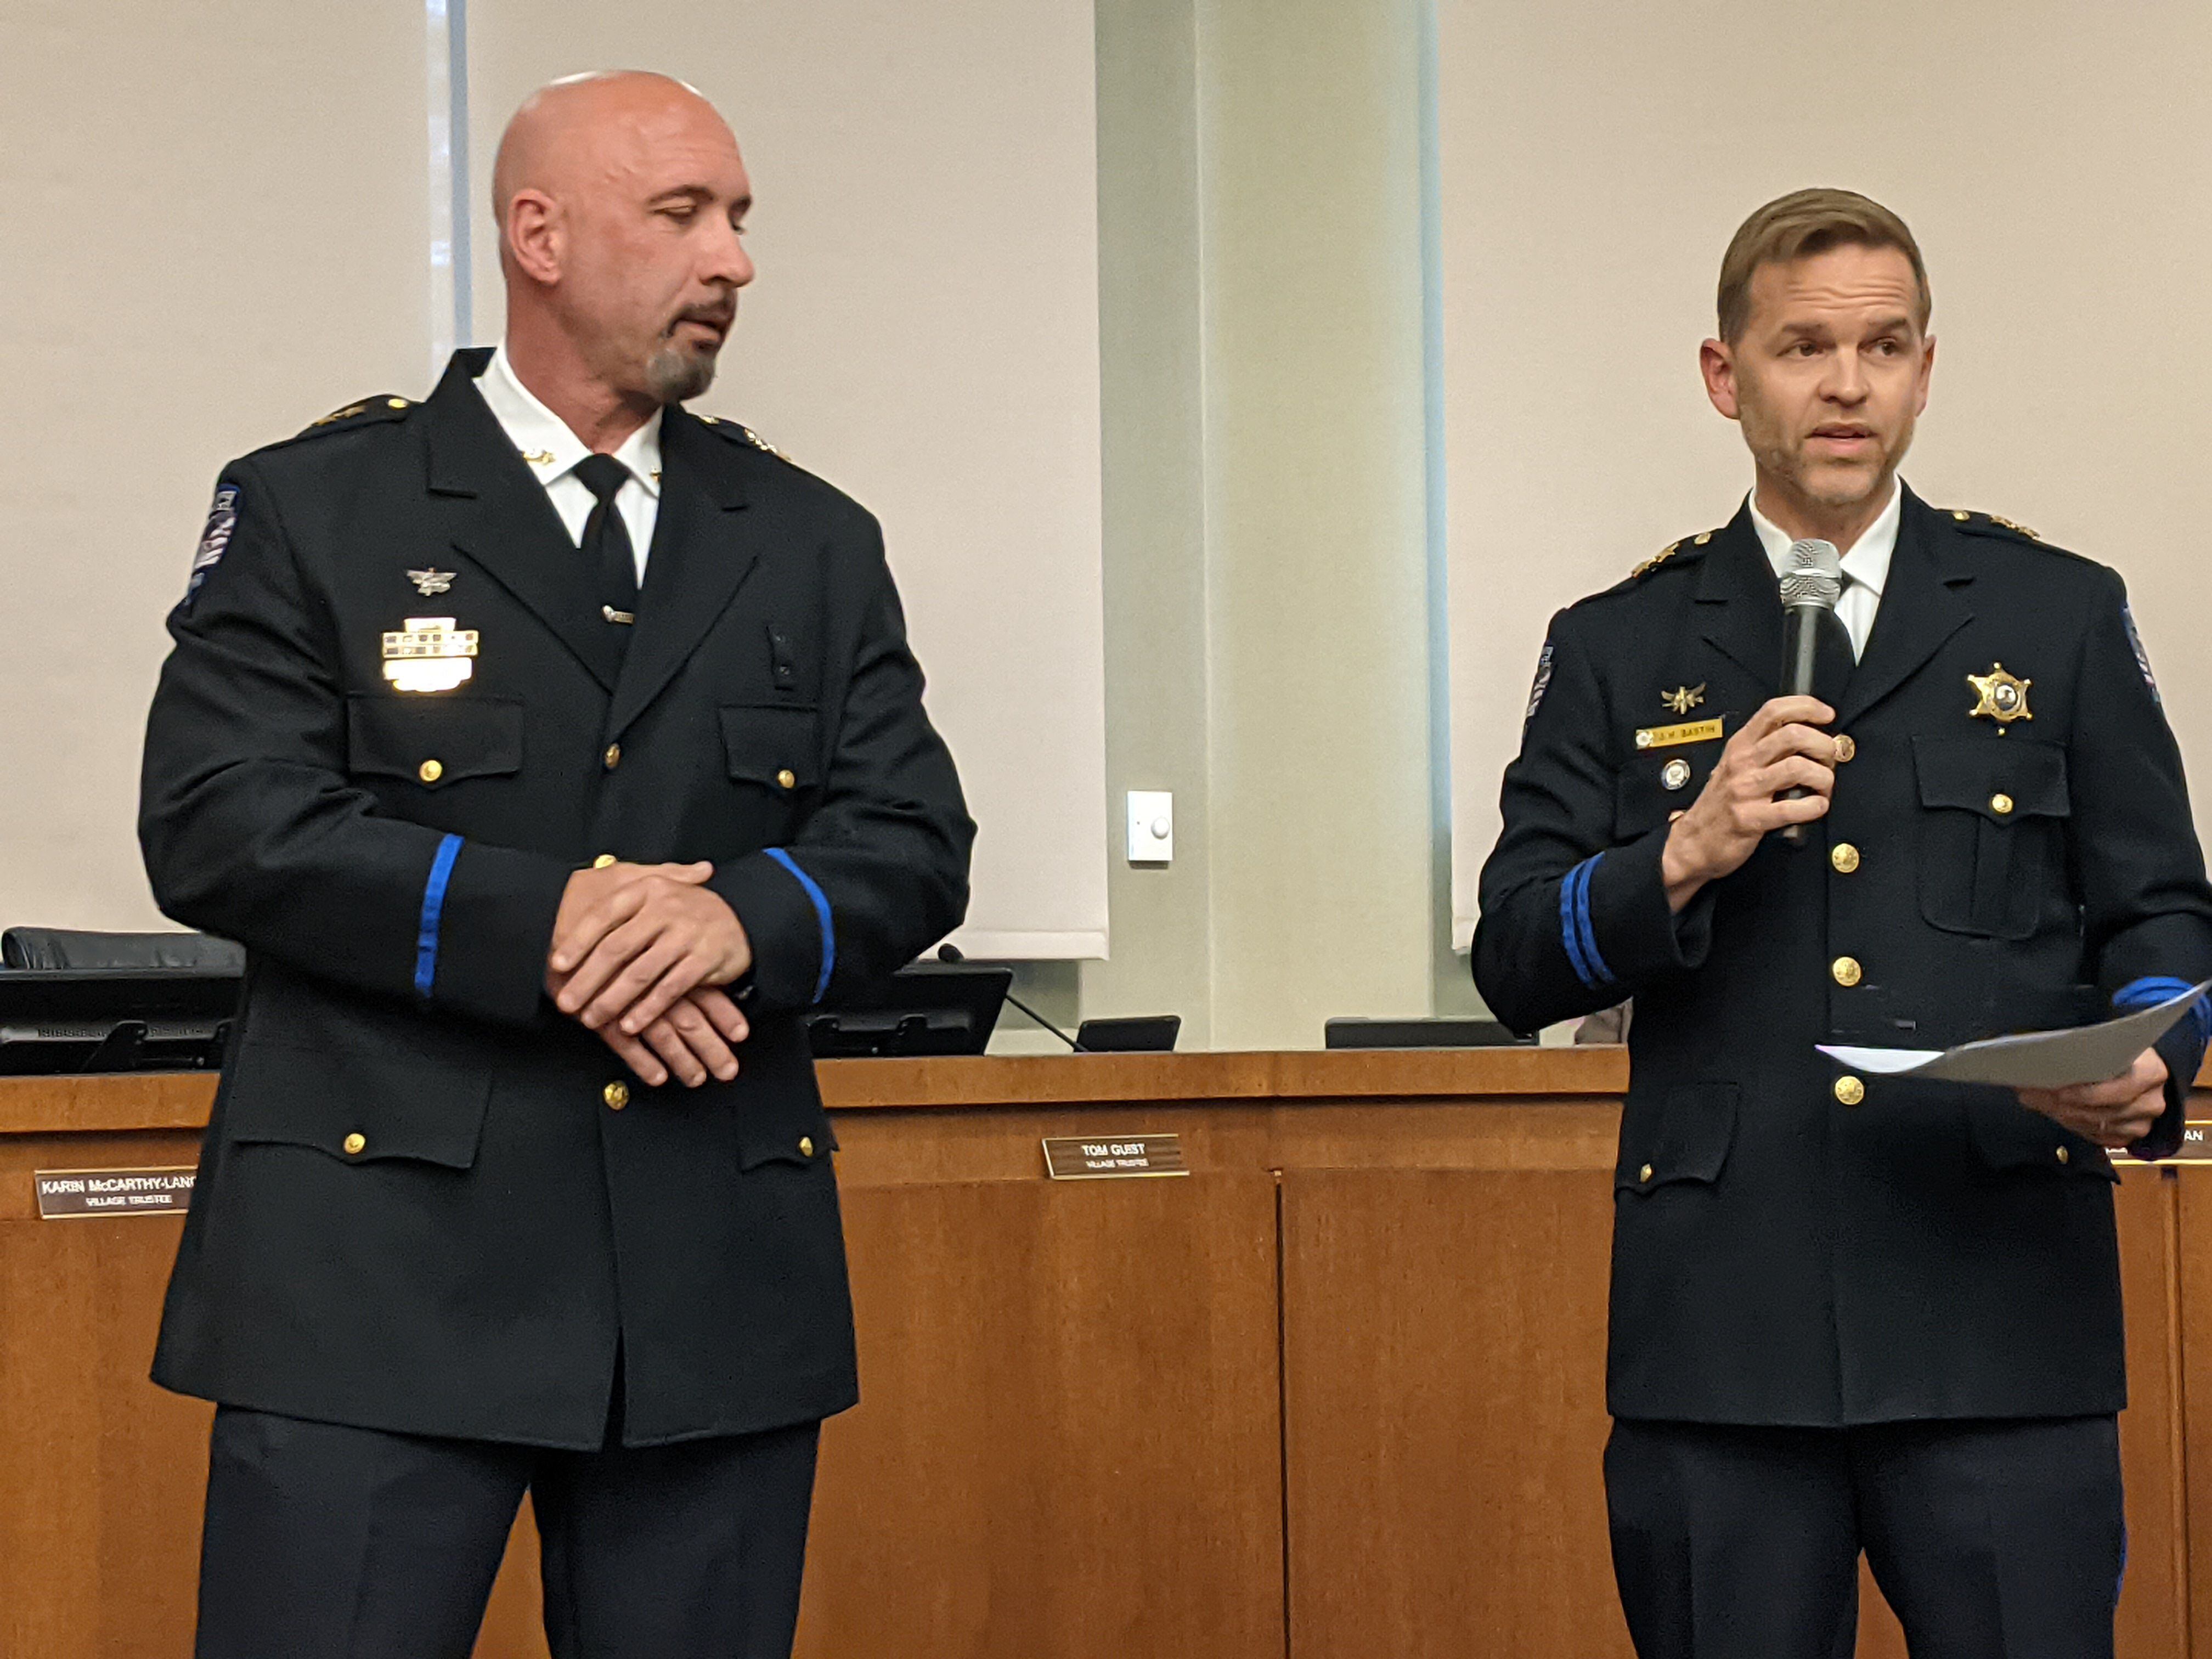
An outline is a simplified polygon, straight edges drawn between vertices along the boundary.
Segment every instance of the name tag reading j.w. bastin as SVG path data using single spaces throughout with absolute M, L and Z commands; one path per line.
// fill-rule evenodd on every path
M 1054 1180 L 1083 1180 L 1179 1176 L 1189 1175 L 1177 1134 L 1098 1138 L 1047 1138 L 1042 1143 L 1048 1176 Z
M 145 1214 L 182 1214 L 189 1208 L 197 1169 L 189 1166 L 111 1170 L 44 1170 L 33 1172 L 40 1217 L 43 1219 L 97 1218 Z

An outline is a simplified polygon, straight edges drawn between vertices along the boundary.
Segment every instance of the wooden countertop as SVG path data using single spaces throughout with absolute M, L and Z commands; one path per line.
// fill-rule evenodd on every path
M 1614 1046 L 1565 1048 L 1051 1055 L 826 1061 L 818 1067 L 825 1102 L 832 1110 L 1046 1106 L 1127 1101 L 1218 1101 L 1464 1098 L 1472 1096 L 1618 1096 L 1627 1085 L 1626 1050 Z M 216 1081 L 209 1073 L 146 1073 L 93 1076 L 0 1078 L 0 1135 L 201 1129 L 205 1124 Z
M 826 1061 L 818 1069 L 825 1103 L 836 1111 L 1081 1105 L 1115 1102 L 1357 1101 L 1534 1097 L 1607 1097 L 1626 1091 L 1627 1050 L 1613 1045 L 1570 1048 L 1507 1048 L 1455 1050 L 1232 1052 L 1161 1054 L 1039 1055 Z M 0 1078 L 0 1135 L 199 1129 L 205 1124 L 216 1081 L 209 1073 L 146 1073 L 95 1076 Z M 2212 1089 L 2212 1062 L 2196 1085 Z

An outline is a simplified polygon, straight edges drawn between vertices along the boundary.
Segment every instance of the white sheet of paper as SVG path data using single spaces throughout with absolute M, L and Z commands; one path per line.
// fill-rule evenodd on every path
M 2104 1081 L 2126 1073 L 2138 1055 L 2161 1038 L 2212 986 L 2210 980 L 2162 1003 L 2093 1025 L 1983 1040 L 1942 1051 L 1819 1045 L 1818 1049 L 1855 1072 L 2017 1088 L 2053 1089 Z

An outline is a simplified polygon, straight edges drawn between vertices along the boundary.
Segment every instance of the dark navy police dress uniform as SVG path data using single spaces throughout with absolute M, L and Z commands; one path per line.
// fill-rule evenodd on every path
M 635 626 L 616 641 L 579 549 L 471 383 L 489 354 L 462 352 L 427 403 L 378 398 L 226 468 L 149 721 L 140 829 L 150 877 L 168 915 L 247 945 L 250 975 L 165 1312 L 155 1378 L 221 1403 L 204 1604 L 232 1623 L 203 1653 L 262 1652 L 246 1626 L 261 1604 L 287 1655 L 319 1654 L 310 1591 L 283 1587 L 287 1559 L 367 1624 L 330 1652 L 464 1653 L 479 1610 L 436 1608 L 447 1567 L 389 1552 L 412 1527 L 448 1559 L 490 1540 L 485 1585 L 523 1486 L 535 1486 L 548 1541 L 549 1617 L 574 1650 L 781 1652 L 788 1647 L 816 1424 L 856 1400 L 854 1340 L 831 1151 L 801 1017 L 843 985 L 890 971 L 955 927 L 963 913 L 972 830 L 949 754 L 929 723 L 877 525 L 860 507 L 726 422 L 665 410 L 660 510 Z M 753 1026 L 734 1082 L 647 1089 L 542 990 L 554 918 L 570 873 L 606 855 L 638 862 L 708 860 L 757 959 L 741 992 Z M 686 1626 L 669 1606 L 624 1603 L 605 1638 L 591 1574 L 635 1535 L 671 1598 L 759 1604 L 735 1626 Z M 688 1589 L 683 1565 L 746 1506 L 781 1525 L 766 1581 L 731 1586 L 728 1560 L 704 1559 Z M 465 1468 L 422 1480 L 420 1513 L 361 1515 L 343 1492 L 407 1486 L 371 1466 L 420 1458 L 452 1447 Z M 426 1518 L 484 1502 L 501 1512 L 459 1541 Z M 296 1506 L 226 1507 L 240 1491 L 297 1478 Z M 334 1540 L 298 1518 L 319 1504 L 345 1538 Z
M 1608 1480 L 1623 1598 L 1641 1654 L 1782 1659 L 1829 1651 L 1863 1545 L 1923 1658 L 2108 1653 L 2121 1544 L 2112 1417 L 2126 1401 L 2110 1158 L 1997 1090 L 1850 1075 L 1816 1043 L 1936 1048 L 2004 1031 L 2076 1024 L 2212 979 L 2212 908 L 2177 750 L 2114 573 L 1984 514 L 1935 510 L 1907 494 L 1887 587 L 1832 730 L 1848 738 L 1830 811 L 1798 849 L 1771 836 L 1745 866 L 1670 913 L 1660 868 L 1670 822 L 1697 798 L 1729 737 L 1779 689 L 1783 622 L 1776 580 L 1747 512 L 1554 618 L 1519 756 L 1504 775 L 1503 834 L 1483 872 L 1474 972 L 1492 1010 L 1523 1032 L 1634 999 L 1631 1079 L 1619 1151 L 1608 1373 Z M 2166 1115 L 2139 1152 L 2172 1152 L 2208 1031 L 2202 1008 L 2159 1045 L 2171 1073 Z

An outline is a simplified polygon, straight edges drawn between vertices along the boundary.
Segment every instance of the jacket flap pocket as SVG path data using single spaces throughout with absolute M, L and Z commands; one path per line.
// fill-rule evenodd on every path
M 821 769 L 817 747 L 817 712 L 813 705 L 722 706 L 718 712 L 726 750 L 728 775 L 736 781 L 761 783 L 782 791 L 805 787 L 819 782 Z
M 224 1109 L 223 1133 L 230 1144 L 277 1144 L 309 1147 L 349 1164 L 406 1159 L 459 1170 L 473 1166 L 490 1094 L 489 1074 L 428 1062 L 416 1054 L 370 1048 L 310 1049 L 248 1039 L 238 1051 Z
M 839 1143 L 825 1115 L 795 1124 L 787 1120 L 766 1121 L 755 1113 L 740 1107 L 738 1145 L 740 1170 L 749 1171 L 771 1162 L 809 1166 L 824 1162 L 828 1154 L 836 1151 Z
M 520 701 L 503 698 L 384 696 L 355 693 L 347 701 L 349 765 L 352 772 L 399 776 L 434 787 L 470 778 L 514 774 L 522 765 L 524 709 Z
M 1726 1162 L 1736 1127 L 1740 1088 L 1735 1084 L 1696 1083 L 1668 1086 L 1654 1096 L 1632 1094 L 1624 1115 L 1615 1188 L 1646 1191 L 1674 1182 L 1716 1182 Z
M 2002 740 L 1985 736 L 1955 738 L 1917 735 L 1913 742 L 1920 799 L 1923 806 L 1972 811 L 1995 823 L 2008 823 L 2026 817 L 2064 817 L 2070 814 L 2065 752 L 2055 744 L 2014 738 Z
M 2016 1102 L 1994 1095 L 1969 1100 L 1965 1107 L 1971 1138 L 1982 1161 L 1990 1170 L 2044 1172 L 2051 1176 L 2099 1178 L 2115 1182 L 2120 1178 L 2105 1150 Z

